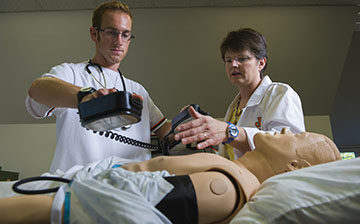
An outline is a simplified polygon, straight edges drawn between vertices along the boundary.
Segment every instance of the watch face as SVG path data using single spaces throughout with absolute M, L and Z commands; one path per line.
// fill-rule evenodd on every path
M 90 87 L 84 87 L 79 90 L 82 92 L 87 92 L 92 90 L 94 88 Z
M 238 130 L 234 127 L 232 127 L 231 126 L 230 131 L 232 135 L 236 135 L 237 131 Z
M 227 133 L 228 137 L 227 141 L 223 142 L 223 144 L 228 144 L 230 143 L 238 136 L 239 132 L 237 126 L 229 122 L 227 122 L 229 126 L 227 128 Z
M 77 99 L 79 104 L 82 100 L 82 98 L 89 94 L 90 94 L 96 91 L 97 90 L 92 87 L 85 87 L 81 88 L 77 94 Z
M 231 125 L 230 127 L 229 125 L 229 134 L 234 137 L 236 137 L 238 134 L 238 130 L 236 126 L 235 125 Z

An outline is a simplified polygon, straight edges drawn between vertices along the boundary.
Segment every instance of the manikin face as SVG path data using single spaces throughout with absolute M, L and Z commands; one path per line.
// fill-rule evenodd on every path
M 248 50 L 238 52 L 236 51 L 227 51 L 224 56 L 225 68 L 228 78 L 234 85 L 238 87 L 249 86 L 257 85 L 260 81 L 260 72 L 263 68 L 266 62 L 266 59 L 259 60 Z
M 282 129 L 281 133 L 269 134 L 258 133 L 254 137 L 255 150 L 247 153 L 238 160 L 242 163 L 254 174 L 258 177 L 259 181 L 261 182 L 271 176 L 282 173 L 310 166 L 340 159 L 340 154 L 337 148 L 333 142 L 325 136 L 313 133 L 305 132 L 298 134 L 294 134 L 286 129 Z
M 107 29 L 114 30 L 121 33 L 116 36 L 111 36 L 106 34 L 106 32 L 97 30 L 92 26 L 90 31 L 92 39 L 96 44 L 96 51 L 95 60 L 100 64 L 104 66 L 119 65 L 125 56 L 128 50 L 129 44 L 131 40 L 125 40 L 122 38 L 122 34 L 131 32 L 132 27 L 132 23 L 131 19 L 129 15 L 121 11 L 117 10 L 107 10 L 103 15 L 100 29 Z

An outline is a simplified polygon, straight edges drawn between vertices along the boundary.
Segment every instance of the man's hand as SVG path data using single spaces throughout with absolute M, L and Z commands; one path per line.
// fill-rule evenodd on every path
M 188 144 L 194 142 L 199 142 L 196 147 L 199 149 L 203 149 L 210 146 L 219 144 L 227 140 L 227 136 L 226 131 L 228 124 L 224 122 L 215 119 L 209 116 L 205 116 L 197 112 L 192 106 L 188 108 L 190 115 L 195 119 L 178 126 L 176 129 L 176 131 L 180 132 L 175 135 L 175 140 L 181 140 L 182 144 Z
M 133 92 L 132 95 L 133 98 L 136 98 L 142 101 L 144 101 L 143 97 L 142 96 L 137 94 Z
M 94 99 L 94 98 L 98 98 L 102 96 L 107 95 L 111 93 L 117 92 L 118 91 L 114 88 L 110 89 L 100 89 L 92 93 L 85 96 L 81 101 L 81 103 Z

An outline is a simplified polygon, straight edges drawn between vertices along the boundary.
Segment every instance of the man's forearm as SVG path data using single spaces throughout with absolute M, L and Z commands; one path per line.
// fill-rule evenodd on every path
M 171 122 L 168 121 L 162 125 L 155 133 L 161 140 L 163 138 L 170 132 L 171 128 Z
M 42 104 L 46 105 L 50 107 L 56 107 L 77 108 L 77 92 L 79 91 L 80 87 L 71 84 L 56 78 L 48 77 L 42 77 L 35 80 L 32 84 L 28 92 L 30 97 L 31 97 L 38 102 Z

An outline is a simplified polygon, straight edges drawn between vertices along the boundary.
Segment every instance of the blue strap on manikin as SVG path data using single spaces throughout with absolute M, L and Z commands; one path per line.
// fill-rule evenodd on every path
M 65 224 L 69 224 L 70 222 L 70 210 L 71 194 L 70 187 L 72 182 L 68 184 L 68 186 L 65 191 L 64 208 L 64 212 L 63 223 Z
M 117 168 L 122 166 L 122 164 L 115 164 L 110 168 Z

